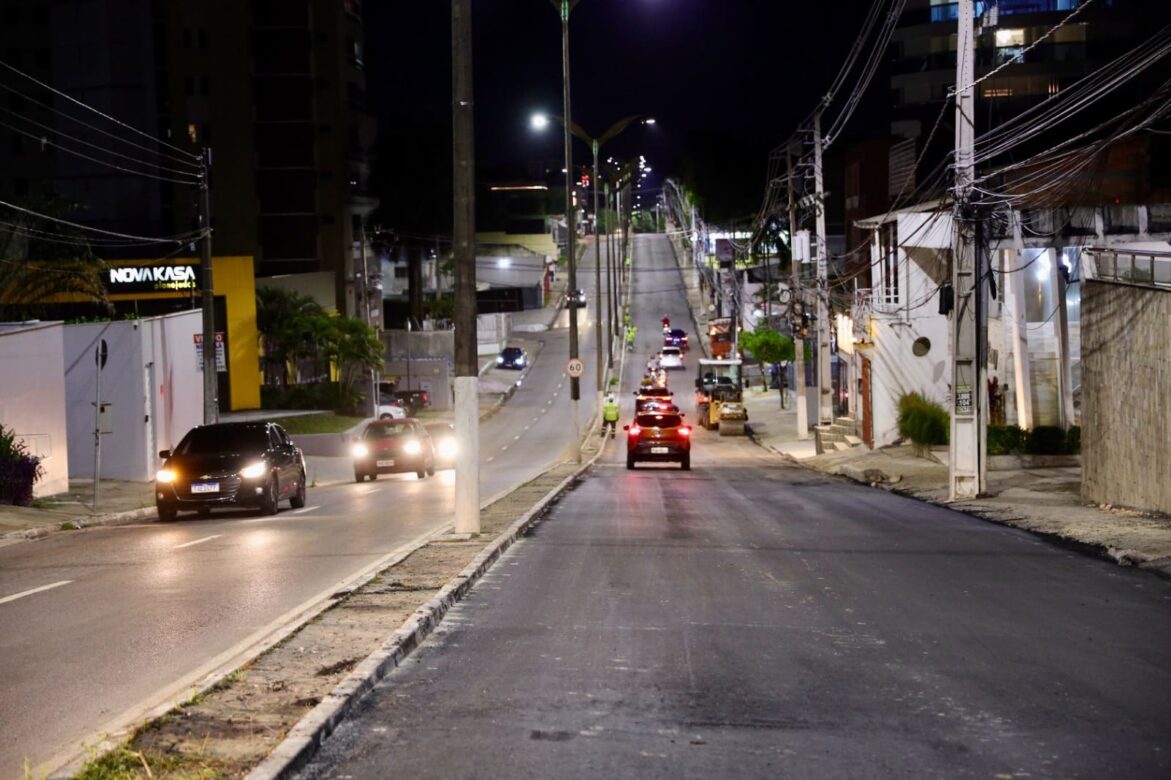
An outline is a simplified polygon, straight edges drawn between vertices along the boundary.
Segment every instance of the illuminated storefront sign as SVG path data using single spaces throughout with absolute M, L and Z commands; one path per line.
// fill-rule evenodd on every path
M 118 266 L 110 267 L 107 272 L 106 285 L 108 293 L 112 295 L 177 292 L 186 293 L 197 291 L 199 286 L 197 266 L 193 264 L 175 264 L 177 265 Z

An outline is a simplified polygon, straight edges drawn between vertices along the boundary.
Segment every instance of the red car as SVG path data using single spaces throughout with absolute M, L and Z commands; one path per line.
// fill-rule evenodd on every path
M 633 469 L 638 461 L 664 462 L 678 462 L 683 470 L 690 470 L 691 428 L 683 422 L 682 415 L 675 413 L 649 413 L 637 414 L 633 424 L 624 426 L 627 433 L 627 469 Z
M 368 424 L 362 435 L 355 440 L 351 449 L 355 481 L 362 482 L 367 478 L 376 479 L 379 474 L 415 472 L 419 480 L 435 473 L 435 455 L 432 439 L 422 424 L 417 419 L 401 419 L 379 420 Z

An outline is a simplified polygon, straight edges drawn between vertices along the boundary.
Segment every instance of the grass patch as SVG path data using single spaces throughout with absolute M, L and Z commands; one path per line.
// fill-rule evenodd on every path
M 65 521 L 60 524 L 59 528 L 64 531 L 79 530 L 79 526 L 72 521 Z
M 145 754 L 123 746 L 90 761 L 85 765 L 77 776 L 77 780 L 127 780 L 131 778 L 187 778 L 191 779 L 214 778 L 222 774 L 204 761 L 181 756 L 152 756 L 148 758 Z
M 282 425 L 290 436 L 313 434 L 342 433 L 362 422 L 365 418 L 357 416 L 340 415 L 332 413 L 321 413 L 317 414 L 299 415 L 274 418 L 270 421 Z

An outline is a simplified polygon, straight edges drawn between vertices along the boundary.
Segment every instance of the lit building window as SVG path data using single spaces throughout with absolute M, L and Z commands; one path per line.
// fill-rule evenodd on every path
M 199 136 L 197 124 L 192 123 L 187 124 L 187 134 L 189 139 L 192 144 L 197 144 Z

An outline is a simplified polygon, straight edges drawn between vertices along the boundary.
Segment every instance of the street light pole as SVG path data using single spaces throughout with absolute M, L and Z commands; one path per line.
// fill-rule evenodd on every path
M 575 296 L 577 288 L 575 245 L 575 221 L 573 211 L 571 180 L 573 173 L 571 135 L 570 69 L 569 64 L 569 24 L 570 12 L 579 0 L 550 0 L 560 11 L 562 27 L 562 57 L 565 179 L 565 201 L 567 236 L 568 274 L 568 288 L 570 296 Z M 571 425 L 575 462 L 582 463 L 580 420 L 580 378 L 570 377 Z M 576 305 L 569 305 L 569 358 L 576 361 L 579 357 L 578 310 Z
M 598 207 L 599 188 L 598 184 L 599 172 L 599 142 L 593 138 L 591 145 L 593 156 L 593 192 L 595 263 L 595 291 L 594 296 L 597 313 L 595 320 L 596 346 L 596 375 L 597 408 L 601 408 L 604 385 L 603 324 L 601 315 L 602 309 L 599 297 L 602 291 L 601 276 L 600 241 L 599 227 L 600 223 Z
M 611 221 L 609 217 L 610 201 L 609 182 L 604 185 L 603 193 L 606 217 L 606 310 L 606 330 L 607 360 L 609 365 L 613 366 L 614 316 L 613 285 L 612 257 L 610 237 Z M 595 166 L 595 178 L 597 175 L 597 170 Z M 601 240 L 599 235 L 597 240 Z
M 201 246 L 201 297 L 202 319 L 203 421 L 204 425 L 217 423 L 219 419 L 218 395 L 217 354 L 215 339 L 214 288 L 213 280 L 212 237 L 210 206 L 210 182 L 211 150 L 204 147 L 201 159 L 199 205 L 199 223 L 203 232 Z

